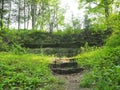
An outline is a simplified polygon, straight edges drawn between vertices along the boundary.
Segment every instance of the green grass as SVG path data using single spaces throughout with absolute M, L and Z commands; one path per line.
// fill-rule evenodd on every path
M 52 57 L 46 56 L 42 56 L 31 54 L 17 55 L 9 53 L 3 52 L 1 52 L 0 55 L 0 90 L 51 90 L 47 88 L 50 87 L 51 87 L 57 83 L 56 79 L 52 76 L 51 72 L 48 66 L 51 61 Z
M 102 48 L 95 49 L 91 51 L 83 52 L 83 53 L 78 55 L 78 56 L 75 57 L 78 58 L 77 61 L 79 64 L 79 65 L 83 67 L 89 71 L 89 73 L 86 73 L 86 74 L 83 79 L 80 83 L 80 86 L 83 87 L 89 87 L 94 89 L 92 90 L 120 90 L 120 31 L 114 31 L 112 35 L 108 38 L 106 43 L 105 46 L 101 47 Z
M 77 62 L 78 62 L 80 66 L 87 68 L 85 69 L 90 69 L 95 65 L 100 62 L 101 57 L 104 57 L 106 52 L 106 50 L 105 52 L 104 48 L 100 48 L 90 51 L 85 52 L 76 56 L 76 58 L 78 58 Z M 104 49 L 104 52 L 101 51 L 103 51 Z M 102 52 L 102 53 L 101 54 L 101 52 Z
M 85 69 L 89 70 L 89 73 L 86 73 L 86 74 L 83 79 L 81 83 L 80 81 L 80 86 L 83 87 L 90 87 L 94 89 L 95 90 L 120 90 L 120 59 L 119 61 L 120 57 L 120 48 L 119 46 L 115 47 L 109 47 L 105 46 L 105 47 L 100 48 L 93 51 L 86 52 L 75 57 L 78 58 L 77 62 L 78 62 L 80 66 L 84 67 Z

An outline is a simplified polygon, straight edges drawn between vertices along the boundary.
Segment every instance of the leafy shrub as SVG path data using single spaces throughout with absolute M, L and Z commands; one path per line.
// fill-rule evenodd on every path
M 8 44 L 4 42 L 5 43 L 2 43 L 1 47 L 1 51 L 9 51 L 10 48 Z
M 114 47 L 119 46 L 120 46 L 120 31 L 114 31 L 110 38 L 108 40 L 106 44 L 106 46 Z
M 120 81 L 119 83 L 120 77 L 120 73 L 119 75 L 120 69 L 119 67 L 120 63 L 119 59 L 120 57 L 120 47 L 111 48 L 109 47 L 103 47 L 105 48 L 98 49 L 94 51 L 90 52 L 87 52 L 77 57 L 79 58 L 78 61 L 81 64 L 79 65 L 83 65 L 83 67 L 89 68 L 90 72 L 88 76 L 88 73 L 84 78 L 82 83 L 81 81 L 81 86 L 90 87 L 94 88 L 96 90 L 119 90 L 120 88 Z
M 90 70 L 89 76 L 88 74 L 85 75 L 83 81 L 79 84 L 82 86 L 87 87 L 91 87 L 95 90 L 119 90 L 120 88 L 120 73 L 119 75 L 120 71 L 120 59 L 119 61 L 120 57 L 120 31 L 114 31 L 112 35 L 108 38 L 105 46 L 95 50 L 91 51 L 85 52 L 82 54 L 77 56 L 78 60 L 77 61 L 81 66 L 86 68 Z
M 28 50 L 27 49 L 20 46 L 21 45 L 13 44 L 10 49 L 10 53 L 11 52 L 15 54 L 23 54 L 27 53 Z
M 112 49 L 112 47 L 108 52 L 108 56 L 104 59 L 108 59 L 111 60 L 113 64 L 118 65 L 120 65 L 120 59 L 119 61 L 120 57 L 120 46 L 117 47 Z

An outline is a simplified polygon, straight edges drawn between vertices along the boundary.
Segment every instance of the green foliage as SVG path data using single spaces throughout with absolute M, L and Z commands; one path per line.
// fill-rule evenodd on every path
M 60 31 L 60 30 L 57 32 L 51 33 L 36 31 L 32 32 L 34 31 L 25 32 L 25 35 L 21 35 L 22 39 L 23 46 L 24 44 L 27 48 L 27 45 L 30 45 L 32 47 L 33 44 L 33 48 L 35 44 L 36 46 L 37 47 L 45 46 L 48 47 L 46 46 L 53 47 L 77 47 L 84 46 L 84 45 L 87 41 L 89 45 L 92 46 L 96 45 L 99 46 L 103 45 L 105 40 L 105 39 L 111 34 L 106 32 L 108 31 L 88 31 L 86 32 L 82 30 L 75 30 L 67 29 L 64 31 Z M 19 41 L 21 41 L 20 39 Z
M 120 42 L 119 38 L 120 34 L 119 36 L 119 31 L 115 31 L 112 35 L 108 40 L 105 47 L 101 48 L 91 51 L 87 52 L 89 51 L 83 53 L 83 54 L 77 56 L 78 60 L 78 62 L 81 66 L 86 68 L 90 70 L 90 73 L 86 74 L 83 80 L 80 85 L 86 87 L 91 87 L 95 89 L 96 90 L 119 90 L 120 88 L 120 84 L 119 82 L 120 76 L 119 72 L 120 68 L 119 70 L 120 60 L 119 62 L 120 54 L 120 49 L 119 44 L 120 46 L 119 40 Z
M 91 72 L 87 72 L 86 74 L 85 72 L 84 79 L 83 77 L 80 83 L 80 87 L 85 87 L 89 88 L 93 86 L 94 82 L 93 76 L 92 76 Z
M 1 47 L 1 51 L 9 51 L 10 47 L 9 46 L 5 41 L 4 43 L 2 43 Z
M 120 30 L 120 13 L 117 14 L 116 12 L 115 14 L 111 14 L 110 19 L 109 17 L 109 21 L 110 27 L 114 30 Z M 113 22 L 114 22 L 114 23 L 113 24 Z
M 119 46 L 120 46 L 120 31 L 116 31 L 118 30 L 114 31 L 112 35 L 107 41 L 106 46 L 114 47 Z
M 89 70 L 89 74 L 88 72 L 84 77 L 84 78 L 80 84 L 80 86 L 85 87 L 90 87 L 94 89 L 95 90 L 119 90 L 120 88 L 120 81 L 119 83 L 120 77 L 120 73 L 119 75 L 120 69 L 120 59 L 119 61 L 120 55 L 120 32 L 118 26 L 119 28 L 118 22 L 117 24 L 117 20 L 116 23 L 114 25 L 110 24 L 112 25 L 111 28 L 115 30 L 113 31 L 112 35 L 106 40 L 106 42 L 105 46 L 97 49 L 91 50 L 93 51 L 88 51 L 84 52 L 76 57 L 79 59 L 77 60 L 79 64 L 83 67 L 84 67 Z M 108 33 L 110 32 L 105 32 Z M 84 48 L 85 50 L 85 47 Z
M 106 52 L 105 53 L 105 49 L 104 52 L 101 51 L 103 51 L 103 49 L 101 48 L 97 48 L 99 49 L 94 49 L 91 51 L 87 52 L 83 52 L 83 53 L 78 55 L 78 56 L 75 57 L 78 58 L 78 62 L 80 65 L 81 66 L 87 68 L 85 69 L 89 69 L 93 68 L 94 65 L 99 64 L 101 57 L 104 57 Z M 101 54 L 100 52 L 101 52 L 102 52 Z
M 93 24 L 89 27 L 97 30 L 101 29 L 105 29 L 106 30 L 111 29 L 110 23 L 114 23 L 112 22 L 110 22 L 109 18 L 111 18 L 109 17 L 113 15 L 110 14 L 113 14 L 111 13 L 115 11 L 119 12 L 120 11 L 114 10 L 113 6 L 115 6 L 115 9 L 117 9 L 115 5 L 115 2 L 118 0 L 79 0 L 81 5 L 79 6 L 83 6 L 81 8 L 85 7 L 86 11 L 89 15 L 88 15 L 91 20 L 90 23 Z
M 9 51 L 15 54 L 23 54 L 28 52 L 31 53 L 31 50 L 26 49 L 29 48 L 41 48 L 38 50 L 33 50 L 32 53 L 36 53 L 36 51 L 38 51 L 37 54 L 43 54 L 50 55 L 58 53 L 57 55 L 61 56 L 63 55 L 68 56 L 72 55 L 72 56 L 77 54 L 77 52 L 76 50 L 77 48 L 82 47 L 83 47 L 84 50 L 82 50 L 83 51 L 89 51 L 90 47 L 89 49 L 88 45 L 91 46 L 97 45 L 98 46 L 104 45 L 103 44 L 104 42 L 107 34 L 110 34 L 105 32 L 107 31 L 97 31 L 99 32 L 93 31 L 88 31 L 86 32 L 82 30 L 78 31 L 79 30 L 73 30 L 73 31 L 70 29 L 63 31 L 58 31 L 53 33 L 49 33 L 44 31 L 32 30 L 27 31 L 22 30 L 16 31 L 18 30 L 10 30 L 6 28 L 4 28 L 0 33 L 1 38 L 0 39 L 1 40 L 0 45 L 0 51 Z M 49 48 L 44 50 L 42 48 Z M 54 48 L 56 49 L 48 49 L 50 48 Z M 56 48 L 62 48 L 61 49 L 62 50 L 58 49 Z M 61 51 L 64 54 L 60 54 Z M 74 49 L 71 48 L 76 48 L 76 49 L 72 50 Z M 75 53 L 70 53 L 73 52 L 74 52 L 75 50 Z M 81 52 L 81 50 L 80 49 L 79 51 Z M 70 48 L 68 49 L 66 49 L 66 48 Z
M 120 61 L 119 62 L 120 55 L 120 48 L 119 46 L 114 48 L 110 47 L 105 47 L 89 52 L 83 53 L 82 55 L 78 56 L 77 55 L 78 60 L 77 60 L 79 64 L 86 68 L 90 70 L 90 73 L 86 74 L 83 80 L 80 85 L 86 87 L 90 87 L 95 89 L 96 90 L 119 90 L 120 88 L 120 82 L 119 84 L 120 76 L 119 72 L 120 68 L 119 69 Z
M 56 79 L 52 76 L 48 66 L 50 62 L 50 59 L 52 58 L 45 56 L 41 56 L 30 54 L 18 55 L 2 52 L 0 54 L 0 90 L 16 90 L 14 89 L 21 90 L 37 90 L 35 89 L 41 90 L 45 88 L 47 86 L 55 85 L 55 83 L 57 83 Z
M 15 30 L 10 30 L 6 28 L 3 28 L 3 30 L 0 30 L 0 38 L 1 36 L 0 41 L 0 51 L 9 51 L 14 48 L 13 47 L 13 46 L 17 48 L 18 47 L 14 45 L 16 45 L 20 46 L 22 43 L 22 39 L 23 41 L 22 37 L 24 35 L 24 34 L 21 30 L 20 32 Z M 21 33 L 22 35 L 21 37 Z
M 119 61 L 120 55 L 120 46 L 117 47 L 108 51 L 108 55 L 110 55 L 105 58 L 111 60 L 112 63 L 116 65 L 120 65 L 120 59 Z
M 23 54 L 27 53 L 28 50 L 27 49 L 20 46 L 21 45 L 13 44 L 10 48 L 10 50 L 8 50 L 12 53 L 17 54 Z
M 90 18 L 90 21 L 92 21 L 92 24 L 90 26 L 90 30 L 100 31 L 98 30 L 102 31 L 100 30 L 106 30 L 105 20 L 104 17 L 98 16 L 100 17 L 95 18 L 97 17 Z

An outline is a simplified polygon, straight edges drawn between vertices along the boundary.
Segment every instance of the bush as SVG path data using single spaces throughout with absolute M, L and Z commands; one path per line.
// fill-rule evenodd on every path
M 110 37 L 108 38 L 106 43 L 105 46 L 100 48 L 93 51 L 85 52 L 82 54 L 77 56 L 78 60 L 77 61 L 82 67 L 86 67 L 85 68 L 90 70 L 89 76 L 88 74 L 85 75 L 83 81 L 79 84 L 82 86 L 87 87 L 91 87 L 95 89 L 93 90 L 120 90 L 120 59 L 119 61 L 120 57 L 120 32 L 119 30 L 115 30 L 117 31 L 114 31 Z
M 120 46 L 120 31 L 114 31 L 110 38 L 107 40 L 106 46 L 113 47 Z
M 88 69 L 88 67 L 90 71 L 89 76 L 87 73 L 84 78 L 82 83 L 81 81 L 81 86 L 87 87 L 91 87 L 95 89 L 96 90 L 119 90 L 120 88 L 120 81 L 119 83 L 120 77 L 120 65 L 119 67 L 120 63 L 120 59 L 119 61 L 120 55 L 120 48 L 119 46 L 114 48 L 108 47 L 106 47 L 99 49 L 96 50 L 91 52 L 87 52 L 83 54 L 80 56 L 77 57 L 80 59 L 76 60 L 82 65 Z
M 13 44 L 10 49 L 10 53 L 11 52 L 15 54 L 26 54 L 28 50 L 27 49 L 20 46 L 21 45 Z

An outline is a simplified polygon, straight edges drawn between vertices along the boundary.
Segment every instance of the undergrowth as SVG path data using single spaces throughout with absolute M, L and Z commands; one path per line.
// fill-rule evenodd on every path
M 24 54 L 18 55 L 10 53 L 2 52 L 0 54 L 0 90 L 52 90 L 48 88 L 53 86 L 58 82 L 52 75 L 50 70 L 48 66 L 51 60 L 51 57 L 46 56 L 42 56 L 31 54 Z
M 76 61 L 80 64 L 79 65 L 85 68 L 90 72 L 88 74 L 87 72 L 83 79 L 81 83 L 80 81 L 80 86 L 82 87 L 86 87 L 93 88 L 93 90 L 120 90 L 120 59 L 119 61 L 120 57 L 120 40 L 119 42 L 120 37 L 119 36 L 120 32 L 118 31 L 119 32 L 114 32 L 113 34 L 108 40 L 105 46 L 102 47 L 94 50 L 85 52 L 75 57 L 79 59 Z

